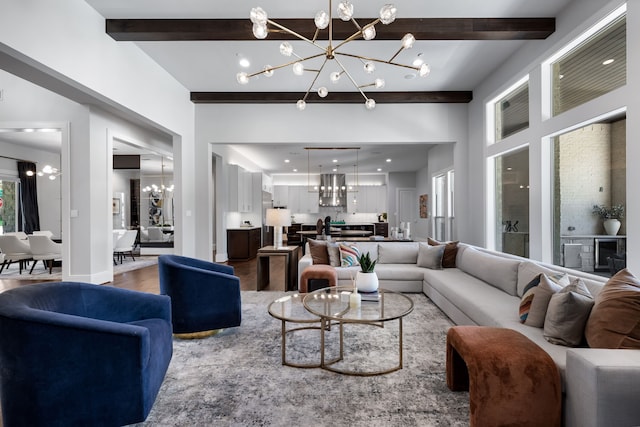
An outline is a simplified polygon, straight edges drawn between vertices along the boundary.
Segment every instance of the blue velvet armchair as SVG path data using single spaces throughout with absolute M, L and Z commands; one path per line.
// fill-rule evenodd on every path
M 233 267 L 197 259 L 174 255 L 161 255 L 158 260 L 160 290 L 162 295 L 168 295 L 171 299 L 173 330 L 174 334 L 189 334 L 237 326 L 241 325 L 241 304 L 240 281 L 238 277 L 234 275 Z
M 171 315 L 169 297 L 121 289 L 108 286 L 74 282 L 51 282 L 24 286 L 0 293 L 0 388 L 3 422 L 4 426 L 117 426 L 144 421 L 152 408 L 172 357 Z

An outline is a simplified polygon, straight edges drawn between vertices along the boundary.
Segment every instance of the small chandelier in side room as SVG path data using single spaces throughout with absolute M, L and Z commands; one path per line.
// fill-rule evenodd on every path
M 260 76 L 271 77 L 275 70 L 291 66 L 294 74 L 300 77 L 306 71 L 316 74 L 308 89 L 302 98 L 296 102 L 298 110 L 304 110 L 306 106 L 306 101 L 311 91 L 315 90 L 320 98 L 325 98 L 329 93 L 328 89 L 324 86 L 314 89 L 315 84 L 327 65 L 335 63 L 337 67 L 329 74 L 329 80 L 333 83 L 337 83 L 344 74 L 365 99 L 365 107 L 370 110 L 374 109 L 376 104 L 374 99 L 369 97 L 364 93 L 363 88 L 372 87 L 382 89 L 385 85 L 385 80 L 377 78 L 371 83 L 359 85 L 351 73 L 345 67 L 338 57 L 349 57 L 359 59 L 363 64 L 365 73 L 372 74 L 375 70 L 375 63 L 381 63 L 415 70 L 419 76 L 424 77 L 430 74 L 430 67 L 424 63 L 415 66 L 394 62 L 395 58 L 404 50 L 411 48 L 417 39 L 409 32 L 402 38 L 399 50 L 388 60 L 379 59 L 366 56 L 349 53 L 339 50 L 350 42 L 358 39 L 371 40 L 377 35 L 375 26 L 379 23 L 386 25 L 393 23 L 396 18 L 396 7 L 391 4 L 385 4 L 380 10 L 378 18 L 362 27 L 353 17 L 354 9 L 353 5 L 347 0 L 340 1 L 337 8 L 337 13 L 341 20 L 346 22 L 351 21 L 355 27 L 355 32 L 343 41 L 334 41 L 333 35 L 332 0 L 329 0 L 329 12 L 321 11 L 316 13 L 314 21 L 316 29 L 312 40 L 292 30 L 269 19 L 267 13 L 260 7 L 253 8 L 250 13 L 250 18 L 253 25 L 253 34 L 258 39 L 265 39 L 270 32 L 287 33 L 318 48 L 320 52 L 314 55 L 302 57 L 295 53 L 291 44 L 287 41 L 280 43 L 280 53 L 286 57 L 295 56 L 293 60 L 277 66 L 266 65 L 262 70 L 251 74 L 240 72 L 236 77 L 239 84 L 247 84 L 252 77 Z M 325 57 L 319 69 L 311 69 L 305 68 L 305 62 L 319 57 Z M 320 31 L 328 28 L 328 43 L 325 47 L 316 41 Z
M 47 176 L 49 180 L 54 180 L 63 173 L 58 169 L 49 165 L 45 165 L 42 169 L 36 172 L 31 171 L 27 171 L 25 175 L 30 176 L 36 175 L 40 177 L 42 177 Z

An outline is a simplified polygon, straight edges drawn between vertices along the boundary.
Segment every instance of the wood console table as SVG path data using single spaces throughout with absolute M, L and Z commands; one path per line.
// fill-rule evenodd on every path
M 280 256 L 284 257 L 285 265 L 284 269 L 285 277 L 285 291 L 295 291 L 297 288 L 298 264 L 299 252 L 300 246 L 287 246 L 277 248 L 273 246 L 266 246 L 259 249 L 257 255 L 257 292 L 263 289 L 269 284 L 270 268 L 270 258 L 273 256 Z

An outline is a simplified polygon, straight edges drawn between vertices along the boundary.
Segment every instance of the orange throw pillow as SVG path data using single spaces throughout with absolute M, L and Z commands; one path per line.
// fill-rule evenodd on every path
M 594 306 L 587 322 L 585 333 L 588 345 L 593 348 L 626 349 L 640 349 L 640 281 L 625 268 L 613 276 L 605 285 L 601 291 L 596 297 Z
M 428 238 L 428 244 L 432 246 L 445 245 L 444 254 L 442 260 L 442 268 L 456 268 L 456 260 L 458 249 L 458 241 L 450 242 L 440 242 L 434 239 Z

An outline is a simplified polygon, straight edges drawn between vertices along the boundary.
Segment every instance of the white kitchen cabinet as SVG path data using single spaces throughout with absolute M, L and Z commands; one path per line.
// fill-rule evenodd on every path
M 318 203 L 319 197 L 317 192 L 309 192 L 307 186 L 288 186 L 288 209 L 290 209 L 292 213 L 315 213 L 319 212 L 319 205 Z
M 252 212 L 253 205 L 252 201 L 253 197 L 253 182 L 252 173 L 237 165 L 229 165 L 229 211 L 234 212 Z
M 289 186 L 283 185 L 277 185 L 273 187 L 273 203 L 274 207 L 285 207 L 291 209 L 289 202 Z
M 349 191 L 347 201 L 347 212 L 352 213 L 374 213 L 387 212 L 386 186 L 359 186 L 356 191 Z

